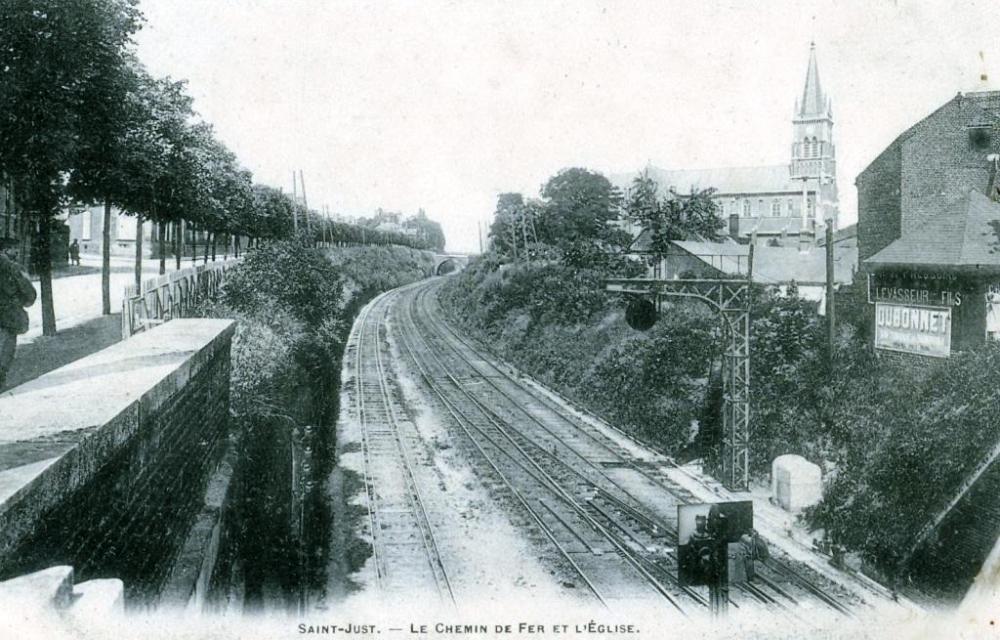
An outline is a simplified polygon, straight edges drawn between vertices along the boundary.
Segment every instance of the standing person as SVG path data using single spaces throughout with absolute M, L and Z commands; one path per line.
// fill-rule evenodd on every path
M 80 265 L 80 251 L 79 247 L 78 240 L 74 239 L 69 247 L 69 255 L 71 263 L 78 266 Z
M 13 360 L 17 336 L 26 332 L 29 326 L 28 316 L 25 309 L 35 302 L 36 292 L 30 281 L 20 270 L 19 266 L 7 252 L 12 249 L 14 242 L 8 239 L 0 239 L 0 389 L 3 388 L 6 374 Z

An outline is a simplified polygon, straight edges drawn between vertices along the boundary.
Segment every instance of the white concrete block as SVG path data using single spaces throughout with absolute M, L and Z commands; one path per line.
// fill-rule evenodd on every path
M 798 455 L 790 454 L 777 457 L 772 464 L 772 495 L 776 503 L 786 510 L 792 512 L 797 512 L 819 502 L 822 498 L 823 487 L 822 482 L 822 472 L 819 466 Z

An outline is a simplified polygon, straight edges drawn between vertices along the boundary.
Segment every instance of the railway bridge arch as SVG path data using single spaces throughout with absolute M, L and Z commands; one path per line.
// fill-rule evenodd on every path
M 470 256 L 462 254 L 434 254 L 434 263 L 431 275 L 436 276 L 463 270 L 469 264 Z

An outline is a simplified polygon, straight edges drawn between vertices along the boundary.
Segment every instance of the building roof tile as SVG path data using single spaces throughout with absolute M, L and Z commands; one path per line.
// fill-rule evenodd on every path
M 966 196 L 953 204 L 947 212 L 929 221 L 920 229 L 894 241 L 873 256 L 867 259 L 865 263 L 877 266 L 892 266 L 989 267 L 1000 269 L 1000 204 L 992 201 L 979 191 L 971 190 Z
M 826 274 L 825 249 L 811 245 L 803 250 L 798 247 L 757 245 L 754 250 L 753 281 L 763 284 L 786 284 L 792 281 L 799 283 L 816 283 L 825 282 Z M 726 275 L 733 276 L 745 276 L 748 262 L 749 245 L 732 242 L 674 241 L 673 245 L 682 253 L 696 258 Z M 839 283 L 852 283 L 858 260 L 857 247 L 834 247 L 834 280 Z M 649 233 L 645 232 L 636 239 L 631 248 L 632 252 L 649 252 Z

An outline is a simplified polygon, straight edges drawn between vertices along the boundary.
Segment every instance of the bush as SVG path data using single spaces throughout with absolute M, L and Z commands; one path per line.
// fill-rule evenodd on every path
M 336 417 L 341 364 L 345 340 L 354 316 L 363 302 L 382 289 L 403 284 L 424 276 L 433 260 L 429 254 L 400 247 L 353 247 L 325 252 L 294 241 L 280 241 L 249 251 L 243 262 L 228 273 L 219 300 L 203 304 L 199 315 L 235 318 L 238 322 L 232 347 L 231 410 L 243 431 L 236 481 L 242 492 L 230 537 L 234 539 L 248 603 L 268 588 L 280 588 L 287 594 L 324 586 L 329 546 L 329 513 L 323 488 L 334 459 L 335 447 L 332 425 Z M 306 526 L 302 540 L 290 527 L 290 494 L 303 489 L 302 505 Z M 308 463 L 300 485 L 293 486 L 291 463 L 295 444 Z M 308 574 L 300 573 L 300 550 L 310 561 Z
M 946 360 L 880 358 L 843 374 L 855 377 L 851 387 L 859 393 L 851 397 L 838 397 L 834 403 L 838 412 L 829 439 L 836 445 L 830 452 L 832 474 L 822 503 L 808 513 L 810 523 L 826 529 L 836 538 L 891 574 L 924 523 L 947 503 L 974 467 L 1000 439 L 1000 425 L 996 420 L 1000 407 L 996 390 L 1000 384 L 1000 346 L 988 345 L 979 351 L 957 354 Z
M 831 354 L 824 319 L 816 314 L 816 304 L 796 297 L 776 298 L 757 290 L 754 295 L 751 346 L 751 473 L 763 479 L 776 456 L 797 453 L 824 466 L 828 481 L 823 502 L 806 514 L 807 521 L 891 574 L 901 555 L 930 515 L 943 506 L 975 465 L 1000 439 L 1000 344 L 941 360 L 876 356 L 863 329 L 866 310 L 857 304 L 841 325 Z M 717 384 L 710 393 L 708 381 L 717 379 L 719 323 L 715 312 L 696 302 L 672 303 L 649 333 L 634 332 L 624 324 L 622 301 L 602 291 L 605 273 L 591 268 L 573 269 L 560 262 L 505 264 L 489 253 L 449 280 L 440 296 L 456 322 L 491 345 L 499 355 L 632 434 L 672 455 L 686 455 L 696 424 L 714 447 L 717 443 L 721 397 Z
M 385 291 L 429 276 L 435 260 L 430 252 L 402 247 L 372 246 L 356 246 L 343 248 L 327 252 L 326 258 L 357 289 L 368 293 Z
M 293 240 L 271 242 L 246 254 L 243 261 L 227 274 L 222 293 L 222 301 L 231 308 L 244 313 L 253 313 L 279 308 L 312 327 L 337 314 L 342 302 L 343 284 L 341 273 L 322 251 L 312 248 L 301 242 Z
M 713 353 L 719 324 L 705 307 L 684 301 L 671 305 L 669 314 L 647 334 L 636 333 L 625 324 L 622 299 L 603 290 L 607 272 L 596 269 L 575 269 L 561 262 L 502 264 L 494 254 L 486 254 L 442 287 L 442 300 L 457 321 L 492 345 L 501 356 L 637 436 L 674 454 L 691 441 L 692 427 L 701 413 L 710 362 L 704 355 Z

